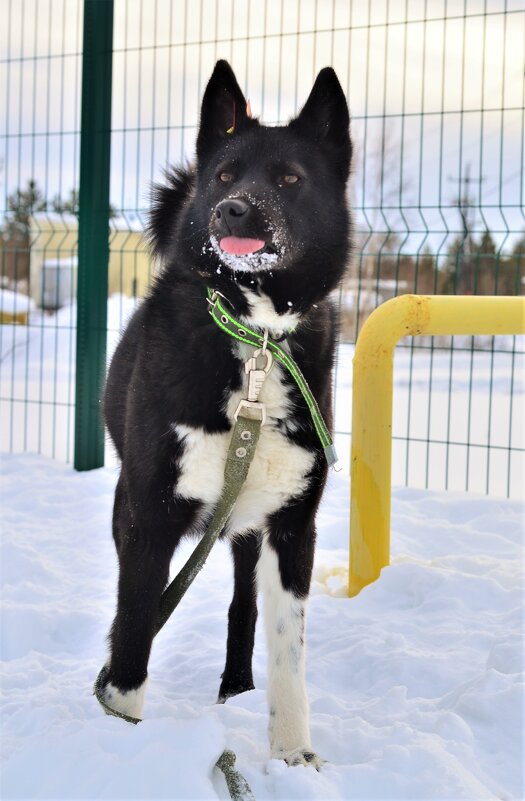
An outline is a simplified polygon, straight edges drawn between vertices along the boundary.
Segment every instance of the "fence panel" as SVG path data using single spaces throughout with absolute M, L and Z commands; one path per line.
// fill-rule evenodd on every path
M 524 173 L 524 100 L 525 12 L 520 2 L 493 0 L 349 3 L 345 0 L 269 0 L 259 1 L 115 0 L 113 86 L 108 353 L 126 318 L 147 287 L 153 270 L 139 234 L 148 208 L 149 186 L 168 164 L 192 158 L 200 98 L 217 57 L 230 59 L 257 116 L 270 125 L 288 119 L 305 99 L 318 69 L 333 64 L 350 99 L 355 156 L 349 195 L 355 218 L 355 254 L 340 296 L 343 324 L 336 378 L 338 451 L 349 454 L 352 343 L 366 318 L 379 303 L 401 293 L 518 294 L 522 291 L 525 258 Z M 69 303 L 53 314 L 38 307 L 39 296 L 57 259 L 60 285 L 75 283 L 76 225 L 74 192 L 78 187 L 79 76 L 82 8 L 78 0 L 9 0 L 0 64 L 6 89 L 2 200 L 3 231 L 2 274 L 22 305 L 27 263 L 31 261 L 31 294 L 36 304 L 28 326 L 2 325 L 2 449 L 35 450 L 64 459 L 72 459 L 73 362 L 75 305 Z M 409 339 L 397 349 L 393 460 L 394 484 L 518 495 L 523 479 L 523 343 L 516 338 Z M 25 223 L 14 193 L 27 189 L 30 179 L 36 182 L 30 221 Z M 22 236 L 29 228 L 31 248 Z
M 65 0 L 16 2 L 12 0 L 3 4 L 0 31 L 0 230 L 1 317 L 0 332 L 0 450 L 38 452 L 63 460 L 71 460 L 74 435 L 75 308 L 70 302 L 76 287 L 77 220 L 63 206 L 74 203 L 73 191 L 78 190 L 80 97 L 82 34 L 82 4 Z M 22 326 L 10 323 L 10 311 L 18 318 L 22 312 Z

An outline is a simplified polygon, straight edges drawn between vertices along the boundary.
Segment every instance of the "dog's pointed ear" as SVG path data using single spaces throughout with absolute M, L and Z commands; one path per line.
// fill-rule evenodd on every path
M 241 90 L 231 67 L 225 60 L 219 60 L 216 65 L 204 93 L 201 109 L 200 126 L 197 138 L 197 156 L 200 161 L 210 150 L 218 146 L 221 142 L 246 128 L 250 123 L 254 124 L 247 114 L 247 102 Z
M 350 117 L 345 96 L 335 71 L 329 66 L 320 71 L 309 96 L 304 106 L 297 117 L 290 122 L 289 126 L 296 134 L 306 136 L 314 141 L 336 159 L 342 175 L 346 180 L 349 172 L 352 151 L 349 130 Z

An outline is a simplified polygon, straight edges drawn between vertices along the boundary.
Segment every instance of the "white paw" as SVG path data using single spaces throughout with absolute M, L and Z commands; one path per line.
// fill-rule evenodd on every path
M 290 766 L 296 766 L 301 765 L 314 767 L 318 772 L 326 762 L 309 748 L 296 748 L 289 751 L 282 749 L 272 750 L 272 758 L 282 759 Z
M 106 684 L 102 692 L 102 698 L 105 704 L 117 712 L 139 719 L 142 717 L 147 679 L 141 686 L 136 689 L 125 691 L 121 691 L 110 682 Z

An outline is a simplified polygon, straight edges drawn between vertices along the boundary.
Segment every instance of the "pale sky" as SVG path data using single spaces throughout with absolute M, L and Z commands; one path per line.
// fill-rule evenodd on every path
M 150 181 L 159 178 L 163 167 L 192 156 L 201 94 L 217 58 L 228 58 L 252 104 L 253 113 L 269 124 L 285 121 L 304 103 L 318 69 L 330 64 L 336 69 L 351 106 L 355 159 L 351 190 L 358 225 L 381 226 L 382 219 L 398 229 L 413 253 L 429 242 L 434 250 L 445 247 L 447 230 L 459 230 L 459 214 L 451 205 L 458 192 L 457 180 L 470 164 L 472 183 L 477 228 L 491 227 L 500 245 L 507 248 L 525 226 L 523 209 L 525 8 L 516 0 L 362 0 L 172 0 L 115 0 L 112 168 L 111 203 L 132 212 L 146 209 Z M 34 176 L 50 198 L 60 192 L 64 197 L 77 182 L 82 3 L 75 0 L 0 0 L 3 23 L 0 33 L 0 214 L 8 194 Z M 382 188 L 377 161 L 386 148 L 386 169 Z M 401 206 L 378 213 L 370 206 Z

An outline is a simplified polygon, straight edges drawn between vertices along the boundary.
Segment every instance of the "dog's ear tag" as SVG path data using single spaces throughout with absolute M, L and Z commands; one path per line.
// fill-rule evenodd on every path
M 233 105 L 233 116 L 232 125 L 225 132 L 230 135 L 235 132 L 236 118 L 236 105 L 234 100 Z M 248 100 L 246 104 L 246 115 L 248 118 L 252 118 L 252 113 L 250 100 Z
M 232 124 L 230 128 L 225 132 L 228 134 L 233 134 L 235 130 L 236 120 L 236 104 L 234 100 L 233 103 L 233 115 Z

